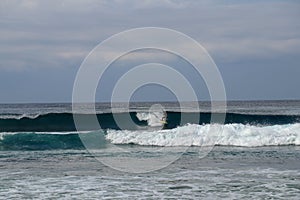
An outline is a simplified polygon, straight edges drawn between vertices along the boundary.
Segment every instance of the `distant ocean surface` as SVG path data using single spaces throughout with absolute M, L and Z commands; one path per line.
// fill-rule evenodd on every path
M 104 103 L 96 103 L 96 115 L 102 130 L 88 124 L 78 133 L 74 123 L 73 114 L 87 121 L 91 115 L 88 105 L 82 105 L 80 112 L 72 113 L 72 104 L 0 104 L 0 199 L 29 199 L 38 198 L 51 199 L 55 198 L 74 199 L 108 199 L 112 198 L 133 199 L 155 199 L 159 198 L 182 199 L 197 199 L 201 198 L 216 199 L 220 198 L 235 199 L 264 199 L 268 198 L 283 199 L 299 199 L 300 189 L 300 101 L 294 101 L 233 101 L 227 102 L 227 109 L 224 113 L 217 109 L 212 112 L 210 102 L 199 102 L 197 110 L 194 103 L 184 103 L 183 107 L 179 107 L 179 103 L 165 102 L 155 103 L 163 106 L 164 110 L 149 110 L 154 103 L 130 103 L 129 111 L 123 103 L 115 104 L 114 115 L 110 104 Z M 112 143 L 125 149 L 152 148 L 167 147 L 172 155 L 177 147 L 189 147 L 178 160 L 167 167 L 153 172 L 138 174 L 132 174 L 113 170 L 97 161 L 86 149 L 80 138 L 80 134 L 93 134 L 101 131 L 104 138 L 102 147 L 107 154 Z M 199 148 L 206 146 L 201 137 L 210 126 L 218 127 L 223 132 L 207 135 L 207 140 L 214 139 L 214 147 L 205 158 L 199 158 Z M 226 115 L 224 124 L 215 123 L 210 125 L 211 115 Z M 128 113 L 134 124 L 128 123 L 122 127 L 113 119 L 116 117 L 124 122 Z M 182 116 L 191 120 L 184 124 L 180 122 Z M 120 154 L 112 153 L 108 155 L 118 158 Z M 200 116 L 196 123 L 193 119 L 195 115 Z M 142 152 L 140 156 L 153 156 L 148 154 Z

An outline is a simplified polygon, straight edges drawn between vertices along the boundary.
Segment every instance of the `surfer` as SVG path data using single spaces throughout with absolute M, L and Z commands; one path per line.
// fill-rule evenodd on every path
M 167 115 L 165 111 L 164 114 L 162 118 L 161 119 L 161 123 L 163 124 L 167 124 L 167 116 L 166 118 Z

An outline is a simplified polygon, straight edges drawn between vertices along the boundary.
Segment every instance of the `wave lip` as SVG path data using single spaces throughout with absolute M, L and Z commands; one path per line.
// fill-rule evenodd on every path
M 19 120 L 25 118 L 31 119 L 35 119 L 39 117 L 42 114 L 1 114 L 0 117 L 0 119 L 4 120 L 7 119 L 14 119 Z

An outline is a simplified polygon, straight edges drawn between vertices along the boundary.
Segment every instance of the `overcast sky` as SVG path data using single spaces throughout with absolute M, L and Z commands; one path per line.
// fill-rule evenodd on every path
M 62 1 L 48 0 L 1 0 L 0 8 L 0 103 L 57 102 L 70 102 L 72 98 L 72 88 L 77 71 L 84 59 L 91 50 L 102 41 L 114 34 L 131 28 L 144 27 L 163 27 L 173 29 L 189 35 L 205 47 L 217 65 L 222 75 L 225 85 L 228 99 L 234 100 L 277 99 L 300 99 L 300 1 L 278 0 L 223 0 L 196 1 L 148 0 L 144 1 L 138 0 L 127 1 L 117 0 L 98 1 L 92 0 L 66 0 Z M 170 100 L 172 95 L 158 87 L 145 88 L 135 95 L 138 100 Z M 145 52 L 137 56 L 133 53 L 132 58 L 140 59 L 141 55 L 158 57 L 159 53 Z M 104 94 L 97 94 L 99 99 L 104 101 L 110 98 Z M 117 73 L 118 67 L 112 67 L 111 75 Z M 171 63 L 179 65 L 182 61 L 174 59 Z M 129 66 L 137 61 L 127 62 L 133 59 L 128 59 L 125 63 Z M 203 88 L 194 87 L 199 91 Z

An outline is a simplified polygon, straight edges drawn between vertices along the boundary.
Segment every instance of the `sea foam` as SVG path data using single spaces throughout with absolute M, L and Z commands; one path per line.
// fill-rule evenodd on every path
M 212 145 L 241 146 L 250 147 L 280 145 L 300 145 L 300 123 L 294 124 L 279 125 L 267 126 L 260 126 L 237 124 L 227 124 L 223 125 L 217 124 L 198 125 L 194 124 L 190 124 L 172 129 L 168 130 L 148 131 L 111 130 L 107 131 L 106 139 L 115 144 L 133 144 L 142 145 L 165 146 L 199 146 Z
M 147 121 L 148 125 L 152 127 L 161 126 L 162 126 L 162 121 L 163 117 L 165 117 L 164 113 L 162 112 L 156 111 L 158 112 L 147 112 L 149 113 L 144 112 L 140 112 L 136 114 L 137 118 L 141 121 Z

